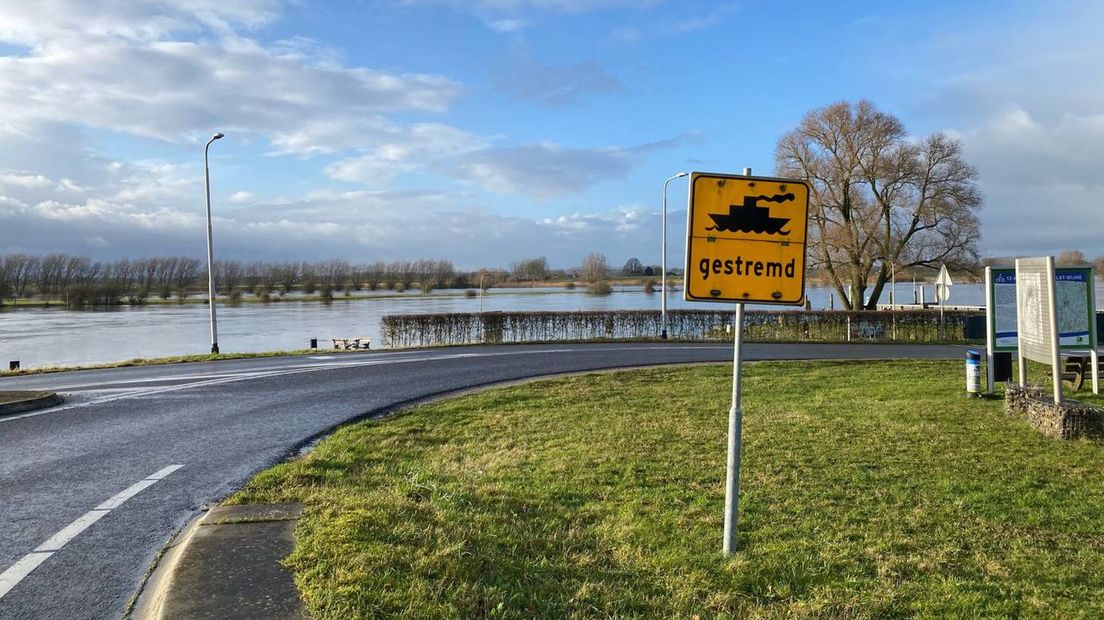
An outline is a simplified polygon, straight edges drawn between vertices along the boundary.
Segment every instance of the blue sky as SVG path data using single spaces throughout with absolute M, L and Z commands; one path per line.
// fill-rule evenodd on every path
M 943 130 L 961 139 L 985 197 L 982 250 L 986 255 L 1044 254 L 1077 247 L 1091 257 L 1104 254 L 1098 165 L 1104 158 L 1104 47 L 1099 32 L 1104 12 L 1097 3 L 981 2 L 701 2 L 594 0 L 428 0 L 343 2 L 54 0 L 31 3 L 7 0 L 0 7 L 0 240 L 8 251 L 62 251 L 106 258 L 178 253 L 201 256 L 203 251 L 203 143 L 216 130 L 228 136 L 211 147 L 217 254 L 247 260 L 452 258 L 459 266 L 504 265 L 543 254 L 556 266 L 576 266 L 587 252 L 603 251 L 615 265 L 631 256 L 657 263 L 660 190 L 664 178 L 680 170 L 772 173 L 774 142 L 809 110 L 843 99 L 870 99 L 918 136 Z M 671 191 L 671 253 L 680 256 L 685 188 L 676 180 Z

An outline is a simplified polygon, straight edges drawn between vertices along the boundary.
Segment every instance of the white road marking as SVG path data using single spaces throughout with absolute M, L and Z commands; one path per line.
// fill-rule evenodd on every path
M 58 551 L 73 539 L 104 516 L 110 512 L 110 509 L 95 509 L 86 513 L 58 532 L 36 548 L 34 552 L 54 552 Z
M 96 507 L 96 510 L 109 511 L 116 508 L 127 500 L 151 485 L 156 483 L 158 480 L 145 479 L 129 487 Z
M 10 567 L 0 574 L 0 600 L 6 595 L 28 575 L 47 559 L 60 550 L 77 536 L 110 512 L 146 488 L 163 479 L 183 466 L 182 464 L 174 464 L 161 469 L 102 503 L 94 509 L 87 512 L 39 545 L 34 551 L 27 554 Z
M 335 361 L 261 369 L 232 373 L 221 372 L 217 374 L 190 376 L 202 380 L 150 388 L 130 388 L 90 400 L 62 405 L 37 411 L 0 418 L 0 423 L 12 422 L 17 420 L 126 399 L 150 396 L 183 390 L 235 382 L 334 369 L 433 361 L 477 357 L 500 357 L 524 355 L 568 353 L 579 350 L 575 348 L 557 348 L 534 351 L 499 351 L 484 353 L 453 353 L 435 352 L 416 357 L 395 358 L 396 354 L 380 354 L 369 360 Z M 142 379 L 148 382 L 179 379 L 171 375 L 163 377 Z M 58 388 L 54 391 L 64 393 L 66 388 Z M 70 386 L 70 391 L 78 386 Z
M 54 553 L 48 552 L 42 553 L 34 552 L 26 555 L 2 573 L 0 573 L 0 600 L 24 578 Z
M 174 465 L 170 465 L 147 477 L 146 480 L 161 480 L 177 470 L 181 469 L 184 465 L 180 464 L 176 464 Z

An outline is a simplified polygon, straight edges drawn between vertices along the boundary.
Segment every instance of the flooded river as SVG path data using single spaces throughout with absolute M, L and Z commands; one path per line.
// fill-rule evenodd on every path
M 200 304 L 171 304 L 74 311 L 57 308 L 7 309 L 0 313 L 0 363 L 19 359 L 23 367 L 100 363 L 134 358 L 206 353 L 210 350 L 207 306 Z M 388 314 L 464 312 L 479 312 L 481 299 L 448 292 L 440 295 L 409 292 L 399 297 L 346 299 L 340 295 L 330 304 L 289 300 L 270 303 L 218 304 L 219 343 L 222 352 L 251 352 L 307 348 L 310 338 L 318 338 L 322 349 L 331 347 L 330 338 L 371 337 L 375 348 L 380 345 L 380 318 Z M 639 287 L 619 288 L 607 296 L 588 295 L 583 289 L 491 289 L 483 298 L 483 311 L 562 311 L 619 309 L 658 309 L 660 305 L 659 293 L 645 294 Z M 981 306 L 984 302 L 981 284 L 955 285 L 950 303 Z M 815 309 L 828 308 L 830 288 L 810 287 L 808 296 Z M 668 308 L 704 308 L 714 305 L 683 302 L 681 290 L 668 295 Z M 897 301 L 912 302 L 912 283 L 897 283 Z

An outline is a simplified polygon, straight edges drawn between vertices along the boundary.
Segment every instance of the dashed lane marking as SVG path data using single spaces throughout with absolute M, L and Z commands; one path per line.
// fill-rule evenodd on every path
M 85 513 L 61 530 L 50 537 L 31 552 L 24 556 L 0 575 L 0 600 L 5 596 L 33 571 L 55 553 L 59 551 L 67 544 L 106 515 L 148 487 L 164 479 L 170 474 L 184 466 L 180 464 L 174 464 L 161 469 L 110 498 L 93 509 Z

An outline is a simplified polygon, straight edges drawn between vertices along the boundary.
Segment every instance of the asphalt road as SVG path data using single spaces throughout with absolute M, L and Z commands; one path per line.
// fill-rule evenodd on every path
M 537 376 L 631 366 L 730 361 L 732 345 L 648 344 L 554 344 L 523 346 L 477 347 L 256 359 L 73 372 L 1 379 L 0 390 L 49 389 L 67 395 L 67 403 L 55 408 L 0 419 L 0 618 L 113 618 L 121 616 L 165 542 L 202 508 L 226 496 L 253 475 L 343 422 L 442 394 Z M 962 358 L 965 346 L 878 345 L 746 344 L 745 360 L 814 359 Z

